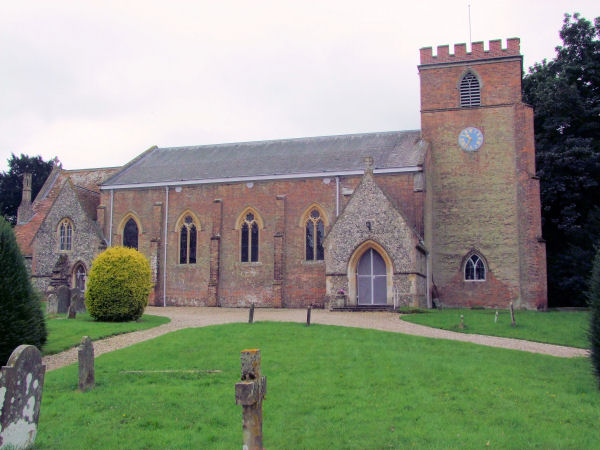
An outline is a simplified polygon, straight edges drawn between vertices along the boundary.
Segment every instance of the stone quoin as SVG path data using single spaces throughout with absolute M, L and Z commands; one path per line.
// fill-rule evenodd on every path
M 137 248 L 151 260 L 154 287 L 150 300 L 153 305 L 259 307 L 347 306 L 351 307 L 420 306 L 480 306 L 506 308 L 546 309 L 546 249 L 541 233 L 539 181 L 536 176 L 532 108 L 521 101 L 522 60 L 519 39 L 512 38 L 503 49 L 500 40 L 490 41 L 488 51 L 482 42 L 473 43 L 469 53 L 465 44 L 438 47 L 436 56 L 430 48 L 420 49 L 421 130 L 412 130 L 170 148 L 152 147 L 121 168 L 68 171 L 57 166 L 32 204 L 27 177 L 16 232 L 22 250 L 28 260 L 35 284 L 47 293 L 56 292 L 58 283 L 82 289 L 93 258 L 107 246 L 125 245 Z

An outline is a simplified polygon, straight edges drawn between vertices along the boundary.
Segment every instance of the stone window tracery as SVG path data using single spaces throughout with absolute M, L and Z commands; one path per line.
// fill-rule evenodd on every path
M 481 106 L 481 93 L 479 80 L 473 72 L 469 71 L 462 77 L 459 88 L 460 94 L 460 106 L 462 107 Z
M 59 232 L 59 251 L 71 251 L 72 249 L 73 226 L 71 221 L 66 218 L 60 222 L 58 230 Z
M 482 258 L 475 254 L 472 254 L 467 260 L 465 266 L 464 273 L 466 281 L 485 281 L 486 277 L 486 270 L 484 262 Z
M 324 249 L 323 245 L 324 235 L 324 224 L 319 211 L 316 209 L 312 209 L 306 221 L 305 230 L 305 255 L 307 261 L 318 260 L 324 260 Z
M 241 229 L 241 262 L 258 262 L 259 237 L 259 228 L 256 216 L 253 212 L 249 212 L 242 218 Z
M 131 248 L 138 250 L 138 245 L 139 229 L 137 223 L 133 218 L 129 218 L 124 227 L 123 232 L 123 246 Z
M 191 215 L 187 215 L 182 222 L 180 230 L 179 255 L 179 264 L 196 264 L 197 240 L 197 227 Z

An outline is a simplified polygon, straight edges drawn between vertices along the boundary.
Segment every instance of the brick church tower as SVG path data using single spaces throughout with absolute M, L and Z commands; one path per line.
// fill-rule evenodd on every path
M 484 50 L 483 42 L 472 43 L 472 52 L 467 53 L 465 44 L 455 44 L 454 54 L 449 54 L 449 46 L 439 46 L 435 57 L 430 47 L 420 50 L 421 114 L 422 137 L 431 145 L 425 168 L 427 184 L 425 224 L 425 241 L 430 253 L 430 271 L 434 298 L 444 305 L 507 307 L 512 300 L 517 308 L 543 309 L 547 306 L 546 287 L 545 246 L 541 233 L 539 182 L 535 175 L 535 156 L 532 108 L 521 101 L 522 60 L 519 39 L 508 39 L 506 49 L 502 48 L 500 40 L 490 41 L 488 51 Z

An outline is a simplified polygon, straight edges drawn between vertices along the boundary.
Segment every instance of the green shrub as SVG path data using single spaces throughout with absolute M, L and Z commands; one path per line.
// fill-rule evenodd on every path
M 44 316 L 41 309 L 39 296 L 32 286 L 29 277 L 24 261 L 19 249 L 11 226 L 0 215 L 0 366 L 5 364 L 13 351 L 18 345 L 27 344 L 34 345 L 41 350 L 47 336 Z
M 589 334 L 591 353 L 591 358 L 595 371 L 595 372 L 600 384 L 600 246 L 599 246 L 595 256 L 588 291 L 588 299 L 590 311 L 590 325 Z
M 136 320 L 141 317 L 148 302 L 148 298 L 152 287 L 150 266 L 146 257 L 134 249 L 123 247 L 112 247 L 99 255 L 94 261 L 91 268 L 85 294 L 85 302 L 89 314 L 97 320 L 104 321 L 125 321 Z

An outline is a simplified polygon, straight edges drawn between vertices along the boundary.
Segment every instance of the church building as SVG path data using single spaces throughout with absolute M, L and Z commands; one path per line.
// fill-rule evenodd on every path
M 155 282 L 150 304 L 158 305 L 238 307 L 252 305 L 273 307 L 388 308 L 402 306 L 480 306 L 506 308 L 512 301 L 517 308 L 543 309 L 547 306 L 545 245 L 541 233 L 539 181 L 536 176 L 532 108 L 521 101 L 522 59 L 519 40 L 514 38 L 503 49 L 500 40 L 490 41 L 488 50 L 478 41 L 467 54 L 465 44 L 438 47 L 435 57 L 431 48 L 420 49 L 421 130 L 398 131 L 171 148 L 152 147 L 121 168 L 69 171 L 57 167 L 32 205 L 25 190 L 16 232 L 37 286 L 44 291 L 61 282 L 83 288 L 93 258 L 107 246 L 124 245 L 136 248 L 149 258 Z

